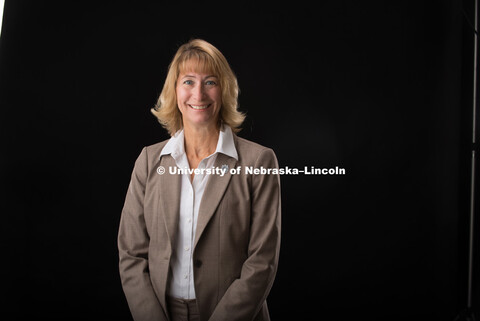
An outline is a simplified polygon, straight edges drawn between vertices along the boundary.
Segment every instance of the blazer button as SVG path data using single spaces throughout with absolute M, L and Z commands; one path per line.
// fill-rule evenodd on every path
M 196 259 L 194 263 L 194 264 L 196 268 L 200 268 L 202 265 L 202 261 L 198 259 Z

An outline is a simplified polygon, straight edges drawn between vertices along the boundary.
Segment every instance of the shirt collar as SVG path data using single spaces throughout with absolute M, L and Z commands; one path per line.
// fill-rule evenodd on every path
M 238 162 L 238 155 L 237 151 L 235 147 L 233 133 L 229 125 L 222 125 L 219 134 L 217 145 L 214 154 L 218 153 L 222 153 L 226 155 L 236 159 Z M 185 153 L 184 146 L 184 132 L 182 128 L 173 135 L 169 140 L 162 150 L 160 156 L 171 154 L 172 157 L 176 159 L 181 155 Z
M 166 155 L 171 154 L 174 159 L 175 157 L 175 159 L 180 155 L 184 154 L 184 132 L 182 128 L 181 130 L 177 131 L 169 140 L 162 150 L 160 155 L 160 159 L 163 155 Z

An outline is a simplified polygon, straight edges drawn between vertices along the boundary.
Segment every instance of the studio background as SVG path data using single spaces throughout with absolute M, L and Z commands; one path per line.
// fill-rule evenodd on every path
M 192 38 L 206 39 L 221 50 L 236 73 L 240 87 L 240 109 L 249 115 L 239 135 L 274 149 L 281 167 L 345 167 L 345 176 L 282 176 L 283 231 L 280 263 L 276 281 L 268 299 L 272 320 L 452 320 L 466 304 L 472 73 L 472 30 L 466 18 L 473 19 L 472 1 L 449 0 L 437 1 L 320 1 L 315 6 L 297 1 L 262 7 L 258 1 L 232 3 L 153 1 L 58 1 L 6 0 L 0 45 L 1 197 L 2 302 L 13 319 L 44 317 L 53 320 L 131 320 L 118 275 L 117 231 L 123 203 L 134 162 L 143 147 L 169 138 L 149 110 L 154 105 L 163 86 L 167 68 L 178 46 Z M 478 286 L 474 286 L 475 307 L 478 308 Z M 479 266 L 474 270 L 478 284 Z

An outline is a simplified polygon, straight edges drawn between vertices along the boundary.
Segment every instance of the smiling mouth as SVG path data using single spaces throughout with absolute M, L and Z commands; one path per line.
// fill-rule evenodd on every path
M 211 104 L 203 105 L 194 105 L 188 104 L 188 106 L 195 110 L 202 110 L 206 109 L 211 106 Z

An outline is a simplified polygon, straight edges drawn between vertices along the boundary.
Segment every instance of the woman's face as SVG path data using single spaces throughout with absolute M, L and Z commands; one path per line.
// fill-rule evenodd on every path
M 190 71 L 180 73 L 177 81 L 176 90 L 178 107 L 183 117 L 184 126 L 203 127 L 217 126 L 218 115 L 221 105 L 221 90 L 218 78 L 212 74 Z

